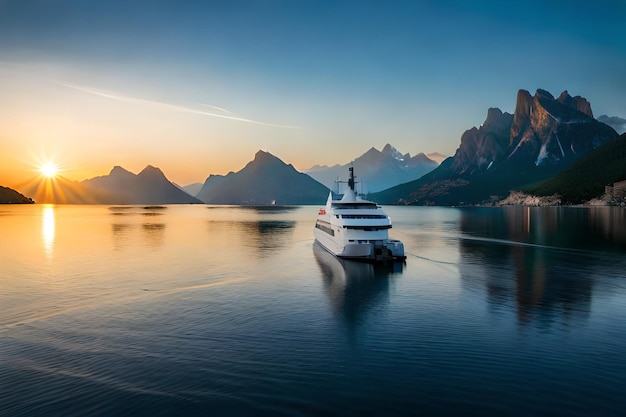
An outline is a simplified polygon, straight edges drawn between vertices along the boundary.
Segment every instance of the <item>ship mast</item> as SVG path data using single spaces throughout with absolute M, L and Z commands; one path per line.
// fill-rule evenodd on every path
M 354 191 L 355 191 L 355 184 L 354 169 L 353 167 L 349 167 L 350 176 L 348 181 L 348 185 L 351 190 Z
M 354 175 L 354 169 L 353 167 L 349 167 L 349 173 L 350 173 L 348 181 L 343 181 L 337 180 L 336 182 L 337 186 L 341 183 L 347 183 L 350 191 L 351 191 L 351 193 L 347 192 L 347 189 L 346 192 L 342 198 L 342 200 L 346 198 L 347 195 L 352 195 L 351 199 L 352 198 L 356 198 L 357 193 L 356 192 L 356 178 Z

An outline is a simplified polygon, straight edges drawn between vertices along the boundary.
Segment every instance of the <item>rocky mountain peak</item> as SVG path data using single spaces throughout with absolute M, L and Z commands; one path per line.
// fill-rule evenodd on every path
M 131 175 L 134 176 L 134 174 L 120 166 L 115 165 L 111 170 L 109 174 L 111 176 Z
M 282 204 L 290 205 L 295 204 L 318 204 L 324 201 L 328 193 L 328 189 L 308 176 L 297 171 L 292 165 L 288 165 L 279 158 L 267 152 L 259 150 L 255 155 L 254 159 L 238 172 L 232 172 L 225 176 L 209 176 L 200 190 L 197 194 L 198 198 L 207 203 L 214 204 L 246 204 L 259 205 Z
M 487 117 L 484 124 L 486 124 L 491 120 L 499 118 L 502 114 L 502 112 L 499 108 L 495 107 L 493 107 L 488 109 Z
M 514 158 L 518 160 L 533 161 L 536 166 L 547 163 L 553 165 L 563 160 L 572 160 L 616 136 L 615 132 L 607 126 L 594 120 L 589 101 L 579 96 L 573 97 L 566 91 L 562 92 L 557 99 L 545 90 L 538 89 L 536 95 L 531 98 L 528 92 L 524 90 L 518 91 L 518 99 L 510 134 L 510 147 L 507 158 Z
M 490 108 L 483 124 L 478 128 L 474 127 L 464 132 L 461 138 L 461 145 L 457 150 L 454 159 L 455 159 L 451 169 L 459 174 L 470 175 L 490 169 L 493 163 L 501 159 L 508 145 L 511 124 L 513 119 L 512 115 L 508 113 L 503 113 L 499 108 Z
M 372 147 L 366 151 L 362 156 L 365 157 L 377 157 L 382 153 L 374 147 Z
M 396 159 L 402 161 L 410 159 L 411 157 L 409 153 L 403 154 L 402 154 L 394 147 L 388 143 L 382 148 L 384 149 L 380 152 L 383 154 L 387 154 Z
M 553 95 L 549 92 L 545 90 L 541 89 L 537 89 L 536 91 L 536 95 L 537 97 L 546 99 L 553 100 L 555 99 Z
M 569 106 L 573 99 L 571 95 L 569 95 L 568 90 L 564 90 L 559 96 L 557 99 L 558 102 L 562 104 L 567 105 Z
M 530 93 L 526 90 L 520 89 L 517 95 L 516 105 L 513 117 L 513 124 L 512 129 L 516 129 L 516 132 L 511 132 L 511 136 L 518 136 L 518 130 L 526 126 L 530 119 L 531 108 L 533 105 L 533 98 Z
M 580 112 L 585 114 L 593 119 L 593 114 L 590 103 L 584 98 L 580 96 L 576 96 L 574 97 L 570 96 L 567 90 L 564 90 L 558 98 L 557 102 L 565 106 L 576 110 Z
M 510 128 L 512 120 L 512 115 L 508 113 L 504 112 L 504 113 L 498 108 L 489 108 L 487 116 L 481 128 L 486 131 L 490 131 L 500 133 L 507 133 Z
M 281 160 L 272 154 L 263 150 L 259 150 L 255 155 L 254 160 L 252 161 L 255 165 L 276 164 L 285 165 Z
M 167 180 L 165 176 L 162 171 L 158 168 L 151 165 L 147 165 L 138 175 L 138 176 L 143 177 L 148 177 L 162 179 Z
M 161 170 L 158 168 L 151 165 L 147 165 L 140 173 L 161 173 Z

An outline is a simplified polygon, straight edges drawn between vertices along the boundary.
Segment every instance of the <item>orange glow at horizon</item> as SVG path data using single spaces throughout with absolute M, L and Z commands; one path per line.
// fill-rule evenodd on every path
M 21 190 L 24 190 L 25 195 L 31 196 L 36 203 L 49 204 L 63 204 L 69 202 L 65 192 L 71 189 L 72 185 L 70 181 L 60 176 L 52 177 L 40 176 L 32 178 L 18 185 Z
M 66 200 L 62 189 L 58 186 L 56 178 L 52 177 L 44 177 L 39 183 L 36 190 L 35 197 L 35 201 L 41 203 L 62 203 Z
M 63 203 L 67 201 L 63 189 L 58 182 L 64 179 L 58 175 L 60 171 L 58 164 L 51 159 L 45 160 L 37 160 L 38 170 L 40 177 L 39 179 L 36 178 L 31 181 L 36 183 L 35 197 L 35 201 L 39 203 Z
M 35 173 L 35 176 L 31 176 L 14 185 L 16 189 L 25 195 L 33 199 L 36 203 L 49 204 L 63 204 L 69 202 L 66 193 L 76 187 L 72 182 L 59 174 L 64 171 L 54 159 L 42 157 L 35 157 L 33 162 L 29 163 L 31 173 Z

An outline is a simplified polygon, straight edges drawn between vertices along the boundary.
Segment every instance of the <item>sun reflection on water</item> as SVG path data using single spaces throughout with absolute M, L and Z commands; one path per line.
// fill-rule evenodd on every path
M 51 258 L 53 254 L 55 235 L 55 220 L 54 205 L 46 205 L 43 209 L 42 235 L 44 250 L 48 258 Z

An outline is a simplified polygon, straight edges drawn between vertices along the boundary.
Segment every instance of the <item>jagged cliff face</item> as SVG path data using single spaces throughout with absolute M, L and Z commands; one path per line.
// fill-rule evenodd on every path
M 592 112 L 590 103 L 584 98 L 579 96 L 571 97 L 567 90 L 562 92 L 557 101 L 561 104 L 570 108 L 575 109 L 580 112 L 583 113 L 592 118 L 594 117 Z
M 487 170 L 493 165 L 493 163 L 502 159 L 508 147 L 509 141 L 509 134 L 513 116 L 508 113 L 503 113 L 500 109 L 494 108 L 490 108 L 485 122 L 478 128 L 475 127 L 465 132 L 461 138 L 461 144 L 454 156 L 454 162 L 451 168 L 455 173 L 462 175 L 470 175 Z
M 610 127 L 594 119 L 590 104 L 587 100 L 579 96 L 571 97 L 566 90 L 556 100 L 549 92 L 539 89 L 533 98 L 525 89 L 518 92 L 517 104 L 510 135 L 510 151 L 507 158 L 528 161 L 537 165 L 558 163 L 563 160 L 574 159 L 601 145 L 607 141 L 616 137 L 617 133 Z
M 557 119 L 550 116 L 549 114 L 541 103 L 541 98 L 544 94 L 548 100 L 554 98 L 542 90 L 538 90 L 533 98 L 527 90 L 520 90 L 518 93 L 516 107 L 510 132 L 510 141 L 509 146 L 511 150 L 506 158 L 511 158 L 517 154 L 517 158 L 526 158 L 536 156 L 538 157 L 543 144 L 547 146 L 551 144 L 551 137 L 557 126 Z
M 463 134 L 451 168 L 455 174 L 468 176 L 487 171 L 507 162 L 514 162 L 518 165 L 555 165 L 565 161 L 572 161 L 617 136 L 616 132 L 608 126 L 594 119 L 590 103 L 580 96 L 573 97 L 565 90 L 556 100 L 549 92 L 539 89 L 533 97 L 526 89 L 518 91 L 516 107 L 514 114 L 503 113 L 498 109 L 489 109 L 487 118 L 480 128 L 472 128 Z

